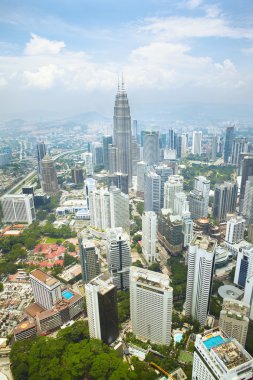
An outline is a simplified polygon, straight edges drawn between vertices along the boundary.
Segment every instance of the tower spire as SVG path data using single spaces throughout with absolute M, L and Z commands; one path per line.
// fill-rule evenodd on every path
M 124 86 L 124 82 L 123 71 L 122 74 L 122 91 L 126 90 L 125 89 Z

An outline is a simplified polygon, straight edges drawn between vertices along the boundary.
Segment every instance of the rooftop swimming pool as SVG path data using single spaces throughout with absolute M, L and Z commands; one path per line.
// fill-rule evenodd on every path
M 222 344 L 226 341 L 219 335 L 211 337 L 210 338 L 203 342 L 205 346 L 208 350 L 210 350 L 215 347 L 220 345 L 221 344 Z
M 74 295 L 71 291 L 67 290 L 66 290 L 62 292 L 62 296 L 66 299 L 68 300 L 72 298 Z

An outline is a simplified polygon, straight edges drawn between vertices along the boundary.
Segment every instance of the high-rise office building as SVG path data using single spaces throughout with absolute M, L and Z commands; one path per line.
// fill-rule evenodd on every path
M 237 256 L 236 266 L 234 279 L 234 283 L 239 286 L 243 288 L 244 288 L 246 283 L 247 279 L 253 275 L 253 246 L 252 244 L 248 244 L 247 246 L 241 248 L 238 253 Z
M 109 147 L 113 142 L 112 136 L 108 135 L 104 136 L 103 137 L 103 158 L 104 168 L 105 170 L 109 170 Z
M 128 175 L 129 186 L 133 185 L 132 184 L 132 142 L 131 121 L 130 110 L 126 91 L 122 82 L 122 86 L 118 88 L 115 101 L 114 112 L 114 125 L 113 136 L 114 144 L 117 148 L 117 170 Z
M 244 236 L 245 226 L 245 220 L 240 216 L 233 216 L 227 223 L 226 230 L 225 241 L 226 241 L 231 244 L 235 244 L 238 243 L 243 240 Z
M 137 142 L 138 140 L 138 122 L 137 120 L 133 120 L 133 135 L 136 139 Z
M 164 345 L 170 345 L 172 316 L 173 296 L 173 290 L 170 285 L 170 281 L 168 276 L 164 274 L 155 272 L 145 269 L 139 268 L 132 266 L 130 272 L 130 307 L 132 330 L 134 334 L 144 339 L 149 340 L 153 343 Z
M 172 150 L 176 149 L 176 132 L 171 128 L 170 128 L 168 133 L 167 140 L 167 144 L 169 149 Z
M 183 222 L 182 218 L 178 215 L 171 215 L 170 210 L 166 209 L 162 209 L 158 217 L 158 237 L 159 241 L 171 255 L 177 255 L 182 251 L 184 239 L 183 232 Z
M 93 175 L 93 157 L 92 153 L 88 152 L 85 152 L 84 155 L 85 164 L 86 174 L 88 176 Z
M 234 213 L 236 209 L 236 208 L 238 189 L 237 183 L 225 182 L 221 184 L 215 186 L 214 196 L 213 213 L 213 217 L 218 220 L 222 222 L 226 221 L 227 213 Z
M 32 287 L 34 301 L 39 304 L 46 309 L 51 310 L 58 301 L 62 299 L 61 286 L 60 282 L 52 276 L 46 273 L 39 269 L 35 269 L 29 275 Z
M 248 224 L 252 224 L 253 222 L 253 176 L 250 176 L 246 182 L 244 199 L 243 201 L 242 214 L 245 218 Z
M 169 177 L 169 176 L 173 175 L 173 169 L 172 167 L 165 164 L 158 164 L 160 165 L 155 165 L 154 168 L 155 173 L 159 175 L 161 179 L 161 197 L 160 201 L 161 203 L 161 207 L 163 206 L 164 202 L 164 186 Z
M 142 218 L 142 252 L 146 260 L 149 264 L 149 265 L 155 262 L 158 257 L 158 255 L 156 251 L 157 235 L 157 216 L 155 212 L 151 211 L 147 211 L 143 213 Z
M 234 136 L 235 129 L 234 126 L 231 126 L 226 128 L 225 140 L 224 151 L 224 161 L 225 163 L 229 163 L 231 161 L 232 145 L 233 140 Z
M 218 328 L 204 332 L 201 336 L 200 334 L 196 335 L 193 365 L 192 380 L 251 380 L 253 375 L 253 359 L 251 356 L 235 338 L 228 338 L 224 332 Z
M 211 160 L 214 161 L 216 160 L 217 154 L 218 141 L 218 137 L 217 135 L 213 135 L 212 137 L 211 148 Z
M 57 179 L 57 175 L 56 172 L 53 158 L 46 155 L 42 160 L 42 175 L 41 184 L 43 192 L 50 195 L 56 194 L 59 190 Z
M 248 277 L 245 284 L 244 293 L 243 302 L 249 305 L 250 305 L 250 312 L 249 317 L 252 321 L 253 319 L 253 273 L 252 275 Z
M 12 194 L 6 194 L 1 198 L 1 202 L 3 215 L 3 223 L 24 223 L 30 225 L 36 218 L 33 195 L 29 194 L 19 194 L 21 195 L 16 194 L 10 195 Z
M 219 326 L 226 334 L 229 337 L 235 338 L 243 347 L 245 346 L 248 328 L 249 322 L 249 318 L 250 306 L 238 300 L 228 299 L 224 299 L 223 302 L 222 309 L 220 313 Z
M 158 163 L 160 154 L 159 153 L 159 132 L 157 131 L 145 131 L 143 137 L 143 159 L 148 165 L 152 165 Z
M 92 143 L 92 150 L 94 165 L 95 165 L 99 166 L 104 164 L 103 159 L 103 144 L 99 142 L 96 142 Z
M 242 211 L 243 207 L 244 196 L 245 196 L 246 183 L 249 178 L 249 177 L 253 176 L 253 154 L 249 154 L 251 155 L 244 156 L 242 163 L 242 175 L 240 191 L 240 211 Z
M 231 163 L 236 166 L 239 167 L 240 159 L 240 154 L 243 153 L 248 153 L 249 143 L 247 138 L 236 138 L 232 140 L 231 159 Z
M 159 212 L 161 208 L 161 177 L 153 171 L 150 171 L 144 174 L 144 210 L 147 211 L 152 211 Z
M 113 343 L 117 338 L 119 334 L 118 325 L 117 295 L 117 290 L 110 277 L 105 274 L 101 274 L 85 285 L 85 290 L 87 309 L 89 332 L 91 338 L 101 339 L 104 343 L 109 344 Z
M 104 230 L 108 228 L 122 227 L 124 230 L 128 231 L 130 226 L 129 205 L 129 196 L 121 192 L 117 187 L 111 186 L 109 190 L 102 188 L 95 190 L 90 193 L 89 200 L 90 210 L 91 226 Z
M 84 181 L 83 170 L 82 168 L 72 168 L 71 171 L 71 175 L 73 183 L 78 184 L 83 184 Z
M 109 174 L 108 177 L 108 190 L 111 186 L 115 186 L 123 192 L 123 193 L 128 194 L 128 174 L 124 173 L 116 172 L 112 174 Z
M 249 224 L 248 227 L 248 241 L 253 244 L 253 223 L 251 224 Z
M 187 155 L 187 136 L 186 134 L 182 134 L 181 139 L 181 157 L 179 158 L 185 158 Z
M 38 171 L 39 179 L 41 178 L 42 168 L 41 163 L 43 158 L 45 157 L 46 153 L 46 146 L 44 142 L 40 141 L 37 144 L 37 155 L 38 167 Z
M 129 288 L 129 269 L 131 265 L 131 253 L 130 246 L 129 237 L 126 233 L 122 234 L 122 229 L 112 229 L 108 231 L 107 238 L 108 262 L 109 270 L 113 279 L 113 282 L 118 289 L 124 290 Z
M 193 220 L 208 216 L 209 193 L 210 191 L 210 181 L 206 179 L 206 178 L 202 176 L 197 176 L 199 177 L 195 177 L 194 184 L 194 188 L 190 193 L 188 197 L 189 203 L 189 209 L 191 213 L 191 216 Z
M 215 259 L 215 251 L 217 243 L 217 240 L 205 235 L 196 234 L 191 242 L 189 247 L 188 258 L 187 290 L 186 291 L 186 305 L 185 309 L 186 315 L 190 316 L 194 319 L 198 320 L 203 327 L 206 323 L 206 320 L 209 308 L 210 301 Z
M 137 164 L 140 160 L 140 147 L 135 137 L 132 137 L 132 160 L 133 172 L 133 176 L 136 176 L 137 174 Z
M 90 240 L 83 238 L 81 234 L 78 238 L 79 245 L 79 249 L 80 261 L 82 272 L 82 278 L 84 283 L 88 283 L 89 282 L 94 278 L 98 276 L 100 272 L 100 268 L 99 257 L 95 244 Z
M 144 198 L 144 191 L 145 185 L 144 176 L 147 170 L 147 163 L 143 161 L 141 161 L 137 163 L 137 195 L 140 197 Z
M 202 151 L 202 132 L 200 131 L 193 131 L 192 138 L 192 154 L 196 154 L 201 155 Z
M 168 181 L 164 183 L 164 202 L 163 204 L 165 209 L 168 209 L 173 210 L 174 208 L 175 197 L 178 192 L 182 192 L 183 190 L 183 176 L 177 175 L 173 175 L 169 176 Z

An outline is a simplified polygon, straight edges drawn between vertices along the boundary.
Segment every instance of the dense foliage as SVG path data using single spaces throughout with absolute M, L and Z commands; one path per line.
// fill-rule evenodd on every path
M 127 380 L 148 379 L 152 380 L 156 378 L 155 372 L 148 368 L 147 364 L 134 359 L 134 371 L 132 371 L 128 364 L 121 359 L 115 350 L 95 339 L 89 339 L 87 321 L 79 321 L 72 326 L 58 332 L 57 338 L 40 337 L 30 340 L 16 342 L 12 348 L 10 356 L 13 375 L 15 380 L 78 380 L 86 379 L 95 380 Z

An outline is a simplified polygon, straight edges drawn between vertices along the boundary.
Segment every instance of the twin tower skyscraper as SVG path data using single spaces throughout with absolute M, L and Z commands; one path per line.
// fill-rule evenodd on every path
M 127 94 L 125 89 L 123 79 L 122 84 L 118 86 L 118 90 L 116 94 L 115 104 L 114 109 L 114 118 L 113 141 L 116 155 L 115 159 L 117 167 L 117 171 L 121 172 L 128 175 L 128 187 L 132 187 L 132 143 L 131 120 L 130 109 Z

